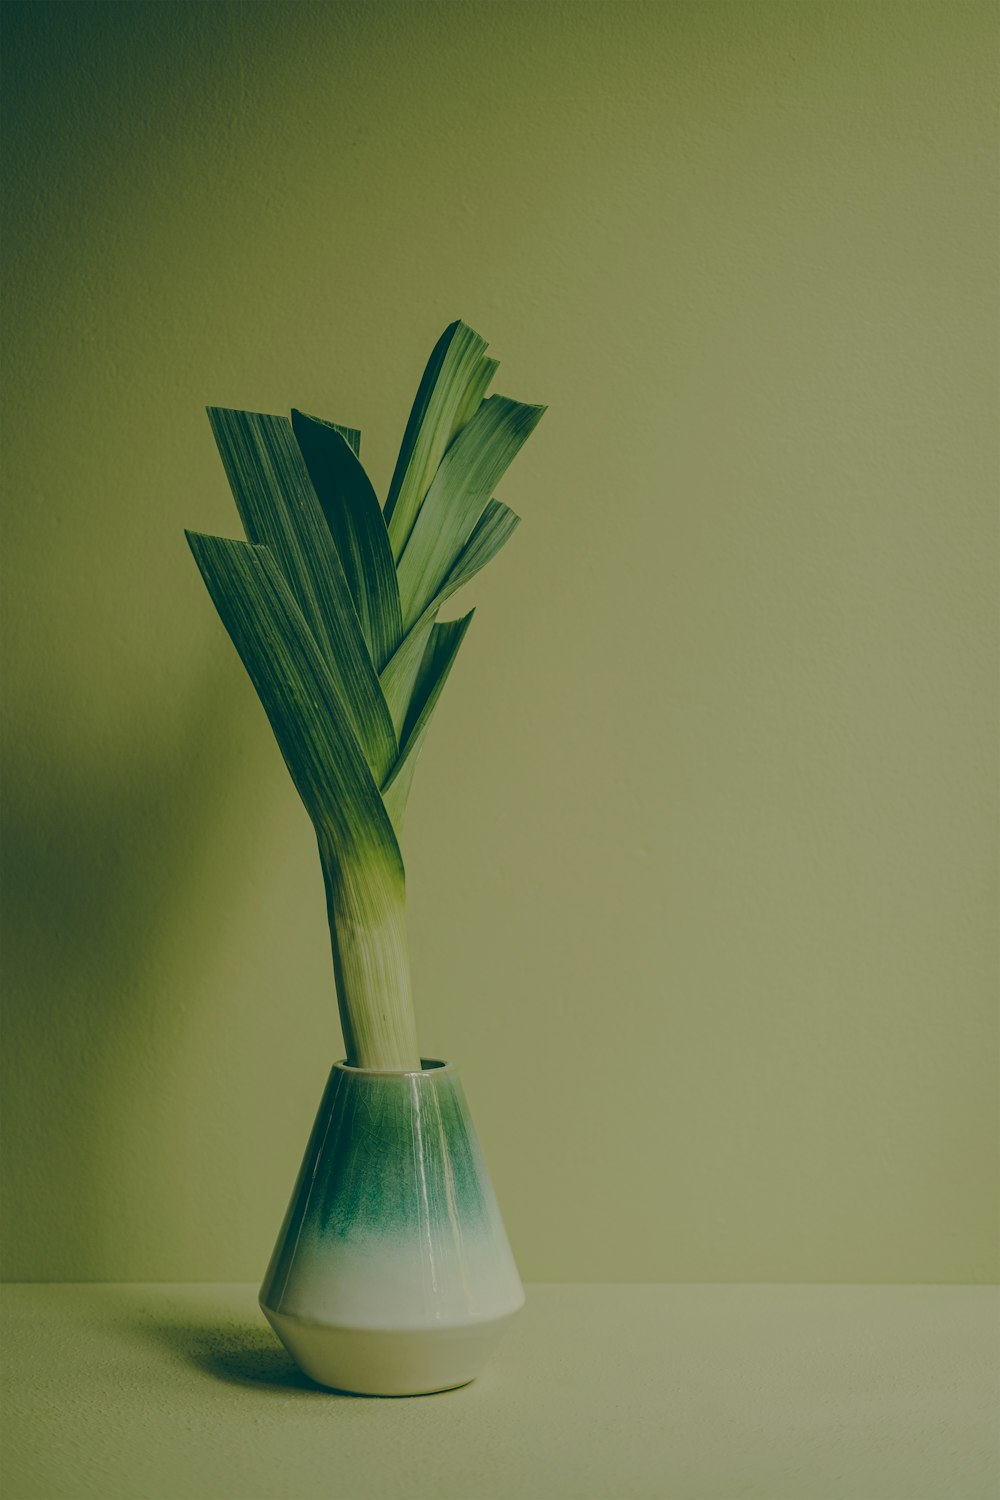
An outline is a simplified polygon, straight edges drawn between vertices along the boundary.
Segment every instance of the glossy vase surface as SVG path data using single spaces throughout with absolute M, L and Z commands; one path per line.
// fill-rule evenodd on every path
M 317 1383 L 344 1391 L 380 1395 L 422 1394 L 465 1384 L 478 1374 L 514 1313 L 523 1305 L 524 1295 L 457 1072 L 453 1064 L 424 1060 L 421 1071 L 390 1073 L 333 1065 L 289 1207 L 260 1294 L 261 1308 L 299 1367 Z

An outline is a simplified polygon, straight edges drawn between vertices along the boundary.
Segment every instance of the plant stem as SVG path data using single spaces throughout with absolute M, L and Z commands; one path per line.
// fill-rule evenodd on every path
M 325 881 L 337 995 L 348 1065 L 385 1071 L 417 1070 L 421 1067 L 412 1001 L 405 915 L 405 884 L 400 873 L 389 869 L 376 857 L 360 857 L 349 863 L 339 860 L 322 838 L 319 845 Z

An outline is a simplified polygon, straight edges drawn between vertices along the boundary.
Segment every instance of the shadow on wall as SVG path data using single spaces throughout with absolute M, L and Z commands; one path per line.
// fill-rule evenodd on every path
M 156 1138 L 149 1121 L 163 1072 L 182 1032 L 185 993 L 212 946 L 201 926 L 198 895 L 213 872 L 213 833 L 228 800 L 237 795 L 232 771 L 239 744 L 219 727 L 230 721 L 226 688 L 234 675 L 222 652 L 194 681 L 187 702 L 172 701 L 126 742 L 120 726 L 110 726 L 102 743 L 103 773 L 93 775 L 94 755 L 74 756 L 68 731 L 59 742 L 11 747 L 6 755 L 2 890 L 5 1031 L 3 1104 L 5 1155 L 4 1276 L 24 1280 L 99 1279 L 122 1274 L 120 1235 L 138 1161 L 146 1178 L 156 1173 Z

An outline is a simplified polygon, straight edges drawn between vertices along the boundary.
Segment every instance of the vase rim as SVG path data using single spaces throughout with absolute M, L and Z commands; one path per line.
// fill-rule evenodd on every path
M 358 1067 L 350 1064 L 344 1059 L 337 1060 L 332 1066 L 337 1070 L 347 1073 L 383 1077 L 421 1077 L 433 1074 L 452 1073 L 456 1072 L 456 1065 L 449 1060 L 421 1057 L 421 1069 L 383 1069 Z

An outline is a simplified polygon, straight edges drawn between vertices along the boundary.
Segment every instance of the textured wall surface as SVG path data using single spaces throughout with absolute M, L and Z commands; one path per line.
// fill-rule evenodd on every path
M 309 410 L 362 427 L 375 486 L 383 493 L 422 362 L 443 325 L 460 315 L 492 341 L 501 391 L 551 408 L 498 492 L 525 517 L 515 542 L 455 605 L 480 605 L 423 752 L 407 834 L 411 935 L 422 1051 L 458 1060 L 523 1275 L 536 1279 L 978 1281 L 995 1273 L 997 986 L 995 525 L 997 342 L 993 5 L 956 0 L 724 0 L 522 4 L 5 4 L 4 883 L 6 1274 L 19 1278 L 244 1279 L 262 1275 L 339 1037 L 320 874 L 309 829 L 256 700 L 188 556 L 182 526 L 236 535 L 237 521 L 202 407 Z

